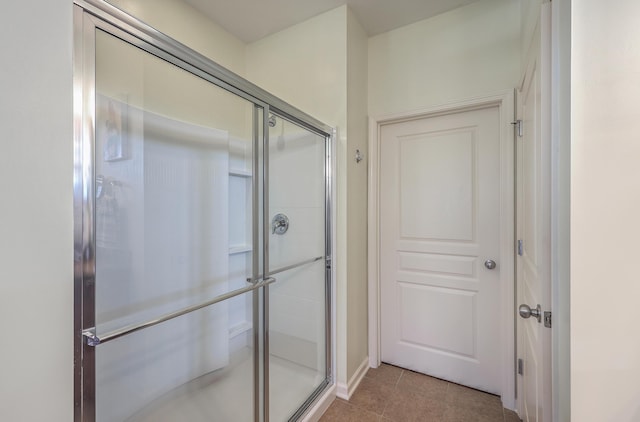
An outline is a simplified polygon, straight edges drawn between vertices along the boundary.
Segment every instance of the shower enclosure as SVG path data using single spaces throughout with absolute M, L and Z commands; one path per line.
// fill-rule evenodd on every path
M 297 421 L 332 385 L 331 155 L 332 129 L 102 1 L 76 1 L 74 62 L 75 158 L 74 188 L 75 238 L 75 421 Z

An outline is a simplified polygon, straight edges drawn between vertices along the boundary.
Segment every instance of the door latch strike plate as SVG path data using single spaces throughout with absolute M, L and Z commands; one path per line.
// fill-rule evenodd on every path
M 519 119 L 512 122 L 510 123 L 516 128 L 516 132 L 518 137 L 523 137 L 523 124 L 522 120 Z
M 519 358 L 517 361 L 517 372 L 519 375 L 523 375 L 524 370 L 524 366 L 523 359 Z
M 552 312 L 550 311 L 545 311 L 544 314 L 544 326 L 548 328 L 551 328 L 552 326 Z

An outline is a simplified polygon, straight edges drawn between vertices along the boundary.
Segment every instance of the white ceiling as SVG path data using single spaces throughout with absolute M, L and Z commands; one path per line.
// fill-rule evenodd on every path
M 369 36 L 378 34 L 472 3 L 478 0 L 183 0 L 211 18 L 215 22 L 246 43 L 250 43 L 327 11 L 347 3 Z

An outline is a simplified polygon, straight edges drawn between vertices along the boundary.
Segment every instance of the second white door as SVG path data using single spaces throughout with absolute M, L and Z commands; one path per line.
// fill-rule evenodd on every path
M 382 361 L 496 394 L 501 394 L 500 305 L 500 109 L 496 106 L 383 125 L 381 129 L 380 164 L 380 263 L 381 356 Z

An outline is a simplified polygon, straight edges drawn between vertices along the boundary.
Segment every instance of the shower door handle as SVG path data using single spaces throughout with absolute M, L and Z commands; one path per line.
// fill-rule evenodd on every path
M 273 283 L 277 280 L 271 276 L 265 278 L 261 278 L 249 286 L 231 291 L 204 302 L 172 312 L 151 320 L 141 323 L 128 326 L 108 333 L 103 335 L 97 335 L 95 326 L 84 330 L 82 334 L 87 345 L 94 347 L 99 345 L 147 328 L 160 324 L 173 319 L 193 312 L 226 300 L 268 285 Z

